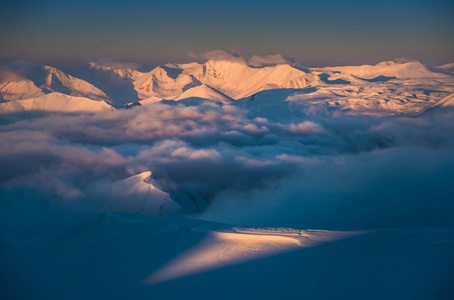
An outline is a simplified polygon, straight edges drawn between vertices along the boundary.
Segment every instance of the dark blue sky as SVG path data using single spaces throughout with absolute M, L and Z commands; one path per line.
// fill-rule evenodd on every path
M 0 12 L 0 59 L 6 60 L 22 58 L 57 64 L 75 64 L 84 62 L 87 58 L 114 57 L 152 65 L 161 63 L 189 61 L 188 53 L 220 49 L 232 51 L 248 57 L 254 54 L 263 55 L 280 53 L 309 66 L 370 63 L 401 57 L 408 57 L 434 64 L 454 62 L 454 29 L 453 23 L 454 3 L 446 0 L 364 1 L 300 1 L 290 0 L 238 1 L 188 1 L 176 0 L 144 1 L 140 0 L 120 1 L 69 0 L 65 1 L 47 0 L 39 1 L 19 0 L 3 3 Z

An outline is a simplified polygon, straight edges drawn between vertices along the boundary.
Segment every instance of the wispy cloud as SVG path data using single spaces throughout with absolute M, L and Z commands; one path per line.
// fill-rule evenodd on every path
M 233 52 L 226 51 L 222 50 L 212 50 L 202 53 L 188 53 L 188 56 L 195 59 L 213 60 L 218 61 L 224 61 L 237 62 L 246 63 L 246 61 L 244 58 Z
M 253 66 L 254 67 L 260 67 L 271 66 L 281 64 L 292 64 L 295 62 L 293 59 L 284 57 L 280 54 L 274 54 L 276 55 L 271 55 L 263 56 L 253 55 L 248 61 L 249 65 Z

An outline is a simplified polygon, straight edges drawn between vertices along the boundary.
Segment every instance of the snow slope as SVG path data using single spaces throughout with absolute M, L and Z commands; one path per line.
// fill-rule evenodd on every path
M 103 81 L 113 80 L 119 78 L 126 81 L 131 80 L 136 80 L 145 74 L 139 71 L 140 66 L 136 64 L 132 63 L 123 63 L 115 61 L 110 61 L 105 63 L 97 61 L 90 61 L 88 65 L 82 68 L 87 68 L 93 71 L 95 76 L 96 72 L 101 76 L 100 80 Z
M 34 82 L 26 78 L 17 72 L 9 68 L 0 68 L 0 94 L 4 100 L 20 100 L 24 99 L 35 98 L 44 95 L 44 92 L 34 84 Z
M 454 63 L 450 63 L 443 65 L 434 67 L 435 70 L 442 72 L 447 74 L 454 75 Z
M 206 201 L 196 190 L 192 189 L 179 190 L 172 186 L 167 181 L 160 178 L 150 171 L 146 171 L 119 181 L 114 182 L 107 186 L 99 186 L 99 194 L 106 194 L 110 195 L 103 203 L 109 211 L 133 212 L 146 215 L 155 216 L 182 216 L 203 212 L 207 205 Z
M 17 216 L 1 219 L 3 232 L 0 237 L 3 246 L 1 258 L 3 287 L 0 292 L 3 299 L 123 299 L 127 298 L 142 299 L 364 299 L 451 299 L 454 264 L 454 232 L 452 228 L 418 228 L 381 230 L 370 232 L 344 232 L 274 228 L 243 228 L 188 219 L 151 217 L 129 214 L 72 215 L 59 211 L 42 215 L 43 219 Z
M 446 78 L 447 75 L 431 71 L 425 66 L 422 63 L 418 62 L 398 63 L 393 61 L 386 61 L 373 65 L 351 66 L 331 67 L 316 69 L 322 71 L 337 71 L 345 74 L 349 74 L 357 76 L 361 78 L 370 79 L 376 78 L 380 76 L 393 77 L 401 79 L 418 78 Z
M 113 109 L 110 105 L 103 101 L 95 101 L 87 98 L 71 96 L 57 92 L 54 92 L 35 98 L 23 100 L 14 100 L 4 103 L 0 103 L 0 113 L 15 113 L 27 111 L 55 112 L 62 113 L 89 113 L 112 110 Z
M 193 87 L 200 85 L 201 83 L 193 77 L 186 74 L 182 74 L 181 70 L 177 69 L 173 69 L 165 66 L 161 66 L 154 69 L 137 80 L 134 83 L 135 88 L 139 95 L 139 98 L 143 99 L 155 96 L 166 99 L 173 100 L 180 96 L 185 91 Z
M 450 113 L 454 112 L 454 93 L 446 97 L 429 108 L 423 113 L 422 112 L 421 116 L 425 116 L 430 115 L 442 113 Z
M 436 104 L 436 106 L 445 107 L 454 107 L 454 94 L 451 94 Z
M 67 74 L 59 69 L 53 67 L 42 65 L 38 65 L 27 63 L 27 64 L 16 66 L 13 64 L 9 67 L 2 68 L 0 78 L 0 92 L 5 100 L 20 100 L 38 97 L 48 93 L 57 92 L 76 97 L 84 97 L 94 100 L 103 101 L 108 98 L 106 94 L 98 88 L 91 84 L 85 81 Z
M 175 100 L 179 100 L 191 98 L 198 98 L 215 101 L 215 102 L 230 103 L 234 100 L 233 99 L 210 87 L 204 84 L 188 89 L 175 99 Z
M 118 203 L 118 208 L 124 211 L 126 207 L 142 214 L 157 216 L 179 216 L 184 215 L 183 209 L 171 199 L 169 194 L 156 187 L 151 181 L 152 171 L 147 171 L 114 183 L 110 189 L 113 195 L 117 197 L 122 196 L 128 203 Z
M 58 92 L 67 94 L 72 96 L 89 98 L 89 99 L 102 101 L 107 99 L 107 95 L 98 88 L 87 82 L 83 80 L 76 78 L 61 71 L 53 67 L 45 66 L 42 68 L 45 72 L 45 83 L 39 87 L 47 92 Z
M 138 94 L 134 87 L 133 82 L 145 74 L 145 73 L 138 71 L 139 65 L 130 63 L 125 63 L 109 60 L 107 61 L 93 61 L 86 65 L 78 69 L 75 73 L 79 78 L 83 79 L 101 89 L 108 97 L 108 102 L 113 105 L 120 106 L 130 102 L 134 102 L 139 100 Z

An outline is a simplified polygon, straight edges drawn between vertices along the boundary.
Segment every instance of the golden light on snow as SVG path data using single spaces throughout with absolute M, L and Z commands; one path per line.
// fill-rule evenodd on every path
M 291 251 L 300 248 L 313 247 L 328 242 L 342 239 L 363 233 L 364 232 L 343 232 L 312 230 L 303 231 L 291 229 L 255 230 L 246 230 L 245 229 L 232 232 L 220 232 L 204 230 L 198 231 L 206 231 L 207 235 L 199 244 L 178 256 L 160 269 L 153 273 L 144 280 L 144 284 L 156 284 L 183 277 L 237 264 Z

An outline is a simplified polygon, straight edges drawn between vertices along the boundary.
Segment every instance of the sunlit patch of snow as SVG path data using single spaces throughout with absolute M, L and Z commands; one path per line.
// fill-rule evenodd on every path
M 253 260 L 298 249 L 299 248 L 311 247 L 328 242 L 342 239 L 363 233 L 361 232 L 342 232 L 311 230 L 300 230 L 276 228 L 262 229 L 234 228 L 234 232 L 222 232 L 203 229 L 191 229 L 206 235 L 205 238 L 192 248 L 186 251 L 149 276 L 144 281 L 145 284 L 155 284 L 187 276 Z

